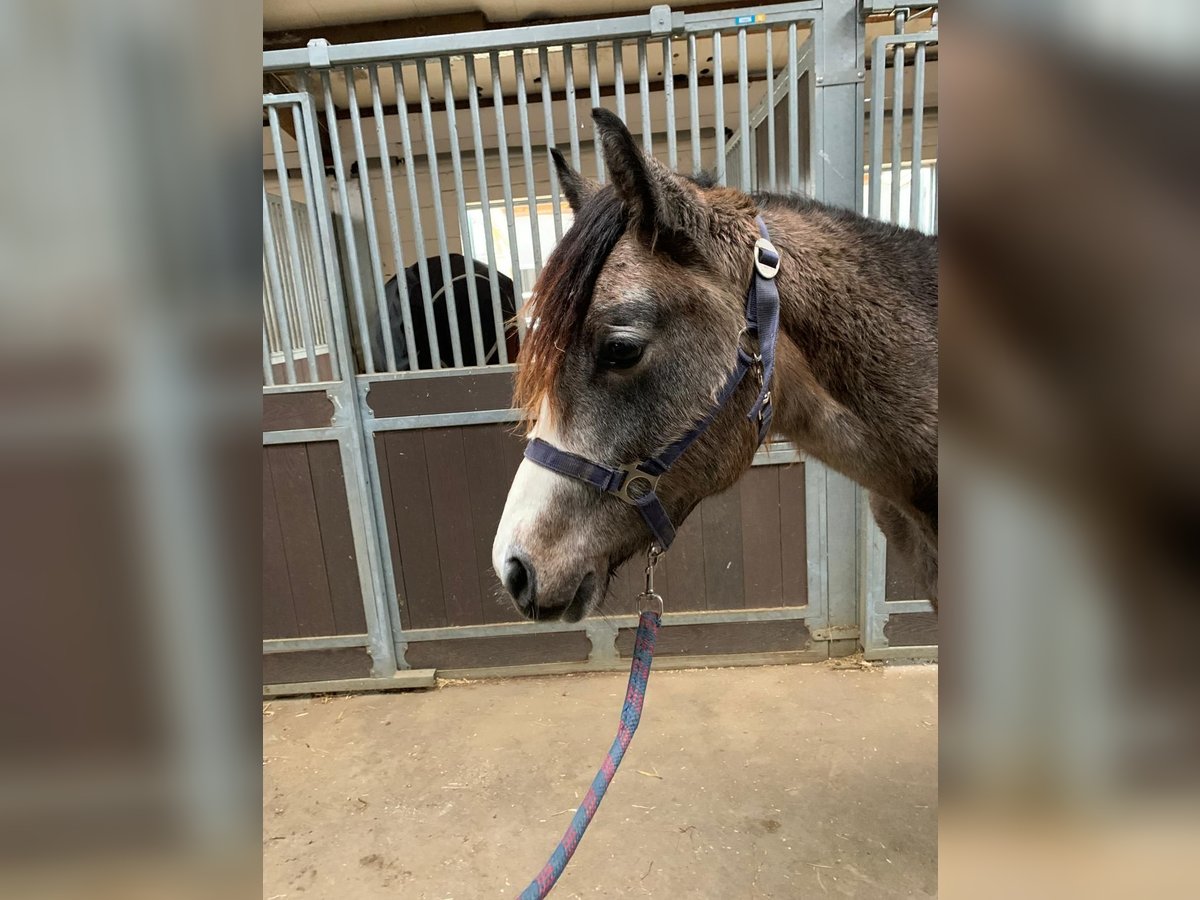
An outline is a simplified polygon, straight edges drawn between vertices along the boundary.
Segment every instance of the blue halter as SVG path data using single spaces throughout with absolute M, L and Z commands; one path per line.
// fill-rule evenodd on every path
M 770 386 L 774 368 L 780 306 L 778 290 L 774 280 L 780 265 L 780 255 L 769 240 L 766 225 L 759 216 L 756 220 L 761 236 L 754 245 L 755 271 L 748 293 L 745 312 L 746 324 L 740 334 L 735 365 L 709 412 L 682 436 L 653 456 L 634 463 L 611 467 L 562 450 L 537 437 L 527 444 L 524 456 L 536 464 L 568 477 L 582 481 L 604 492 L 611 493 L 638 510 L 661 549 L 666 550 L 674 540 L 675 529 L 656 491 L 659 480 L 688 448 L 705 433 L 750 370 L 756 370 L 760 379 L 760 391 L 746 418 L 759 424 L 758 443 L 762 443 L 768 433 L 773 411 Z M 747 352 L 741 339 L 744 335 L 752 345 L 757 344 L 757 352 Z

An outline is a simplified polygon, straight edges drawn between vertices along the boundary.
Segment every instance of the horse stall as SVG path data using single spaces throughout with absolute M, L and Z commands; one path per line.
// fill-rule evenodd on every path
M 626 565 L 615 577 L 606 613 L 575 624 L 527 622 L 511 607 L 491 569 L 491 543 L 524 443 L 519 411 L 511 407 L 513 372 L 528 327 L 519 312 L 550 252 L 572 221 L 548 150 L 558 148 L 577 171 L 604 181 L 589 111 L 599 105 L 617 112 L 651 154 L 682 172 L 709 170 L 719 182 L 747 190 L 797 191 L 883 219 L 936 230 L 937 22 L 874 16 L 855 0 L 804 0 L 743 10 L 683 12 L 659 5 L 640 15 L 358 43 L 311 43 L 264 53 L 263 600 L 264 693 L 432 684 L 432 676 L 557 673 L 627 668 L 636 620 L 627 603 L 641 588 L 641 560 Z M 869 659 L 936 658 L 936 619 L 876 527 L 859 487 L 783 441 L 771 441 L 733 489 L 705 501 L 688 519 L 657 573 L 666 604 L 657 666 L 738 665 L 822 660 L 863 650 Z

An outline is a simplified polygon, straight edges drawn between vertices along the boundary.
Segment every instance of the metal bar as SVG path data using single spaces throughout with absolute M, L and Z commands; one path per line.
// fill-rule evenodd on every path
M 588 44 L 589 89 L 591 102 L 593 109 L 600 107 L 600 94 L 597 58 L 597 45 L 593 42 Z M 597 179 L 599 183 L 603 184 L 605 180 L 605 170 L 602 152 L 593 127 L 593 150 L 596 166 Z
M 504 423 L 520 421 L 524 414 L 522 410 L 510 409 L 508 410 L 488 410 L 452 413 L 378 418 L 367 420 L 365 427 L 371 432 L 422 429 L 469 425 Z
M 702 169 L 702 163 L 700 129 L 697 66 L 697 47 L 695 34 L 688 34 L 687 39 L 689 112 L 692 163 L 693 173 L 699 173 Z
M 744 191 L 752 190 L 751 153 L 748 88 L 747 32 L 745 28 L 739 28 L 737 35 L 738 63 L 739 115 L 741 186 Z
M 518 46 L 529 48 L 558 45 L 567 42 L 585 43 L 637 37 L 656 31 L 656 22 L 649 14 L 603 19 L 594 19 L 560 24 L 517 27 L 455 34 L 452 38 L 455 53 L 486 53 L 510 50 Z M 329 64 L 336 66 L 376 61 L 415 60 L 438 56 L 447 52 L 447 38 L 444 34 L 417 37 L 333 45 L 328 47 Z M 264 52 L 263 57 L 263 72 L 293 71 L 309 67 L 312 63 L 308 47 Z M 684 25 L 683 13 L 671 13 L 672 30 L 682 29 Z M 797 5 L 807 9 L 819 8 L 819 2 Z
M 668 150 L 668 166 L 674 172 L 677 168 L 677 144 L 674 90 L 673 52 L 671 39 L 669 35 L 662 41 L 663 59 L 663 80 L 666 110 L 665 109 Z
M 264 250 L 267 264 L 268 282 L 272 304 L 275 309 L 276 322 L 284 357 L 286 381 L 290 384 L 296 384 L 296 375 L 293 357 L 294 351 L 280 271 L 273 226 L 271 220 L 268 198 L 264 181 L 263 188 L 263 212 Z
M 921 42 L 916 45 L 914 64 L 914 95 L 912 109 L 912 145 L 910 175 L 910 198 L 909 227 L 915 229 L 920 228 L 921 184 L 922 180 L 924 100 L 926 53 L 926 44 Z
M 557 173 L 550 151 L 556 144 L 553 120 L 553 106 L 547 48 L 541 47 L 539 51 L 539 69 L 541 84 L 542 103 L 545 127 L 545 141 L 547 149 L 547 165 L 551 192 L 552 218 L 556 242 L 561 240 L 562 236 L 561 201 Z
M 491 295 L 498 364 L 508 363 L 501 292 L 499 285 L 492 225 L 492 213 L 486 169 L 486 159 L 482 139 L 482 130 L 479 108 L 479 95 L 474 56 L 465 56 L 468 101 L 472 124 L 472 134 L 481 210 L 483 216 L 485 245 L 488 267 L 489 286 Z M 487 360 L 477 360 L 481 365 Z
M 298 652 L 314 650 L 366 647 L 369 641 L 369 635 L 365 634 L 355 635 L 336 635 L 316 637 L 307 637 L 287 639 L 264 639 L 262 643 L 262 654 L 272 654 L 288 652 Z
M 392 66 L 398 101 L 398 114 L 404 155 L 406 180 L 416 249 L 418 275 L 425 315 L 426 335 L 430 350 L 431 366 L 439 369 L 441 353 L 436 329 L 425 239 L 422 223 L 414 153 L 407 111 L 406 88 L 401 64 L 395 62 Z M 412 369 L 417 369 L 418 363 L 414 358 L 411 364 Z
M 444 98 L 457 210 L 459 222 L 460 238 L 464 252 L 464 271 L 471 317 L 476 364 L 483 364 L 486 360 L 483 341 L 483 333 L 474 266 L 475 258 L 466 205 L 456 112 L 449 58 L 442 57 L 442 66 Z M 452 283 L 446 286 L 448 303 L 453 292 Z M 457 330 L 457 318 L 452 318 L 452 333 Z
M 884 599 L 882 609 L 889 615 L 902 614 L 929 613 L 934 611 L 931 603 L 928 599 L 898 600 L 893 601 Z
M 872 93 L 870 105 L 870 132 L 871 151 L 869 165 L 868 190 L 868 215 L 875 219 L 881 219 L 882 183 L 884 140 L 884 120 L 886 112 L 885 84 L 886 64 L 885 58 L 886 37 L 880 37 L 875 40 L 872 56 Z
M 794 192 L 800 191 L 799 142 L 800 131 L 798 93 L 800 89 L 797 65 L 798 52 L 797 41 L 797 25 L 791 22 L 788 26 L 787 37 L 788 82 L 789 146 L 789 177 L 788 190 Z
M 571 165 L 576 172 L 580 171 L 580 150 L 579 131 L 577 119 L 577 95 L 574 77 L 573 64 L 573 45 L 567 44 L 562 49 L 564 63 L 565 87 L 567 106 L 568 126 L 570 138 Z
M 300 255 L 299 239 L 295 221 L 287 164 L 283 151 L 280 123 L 276 106 L 268 106 L 268 113 L 277 178 L 279 182 L 288 256 L 291 268 L 291 281 L 309 373 L 309 382 L 318 380 L 315 344 L 310 313 L 311 306 L 310 287 L 303 277 L 303 268 Z
M 381 322 L 391 322 L 386 316 L 386 291 L 384 283 L 381 258 L 369 177 L 369 163 L 366 155 L 356 89 L 352 69 L 348 67 L 343 73 L 347 83 L 350 114 L 355 150 L 359 169 L 358 176 L 359 190 L 363 211 L 363 221 L 366 229 L 368 256 L 376 294 L 376 314 Z M 394 347 L 390 333 L 385 333 L 383 342 L 385 351 L 385 363 L 388 371 L 396 371 Z M 370 333 L 364 329 L 360 334 L 365 358 L 369 358 Z M 372 366 L 375 361 L 371 359 L 368 365 L 368 372 L 373 371 Z
M 653 155 L 653 126 L 651 120 L 648 71 L 646 47 L 646 41 L 643 37 L 637 41 L 637 55 L 639 74 L 639 95 L 641 114 L 642 140 L 644 151 L 648 157 Z
M 623 46 L 621 40 L 615 40 L 612 46 L 614 65 L 614 84 L 616 100 L 617 114 L 624 122 L 626 117 L 624 76 L 623 65 Z
M 457 325 L 458 321 L 457 308 L 454 295 L 452 269 L 450 264 L 440 186 L 440 167 L 433 130 L 433 121 L 427 75 L 427 61 L 421 59 L 417 64 L 418 85 L 422 115 L 422 123 L 426 154 L 430 177 L 430 183 L 443 281 L 442 292 L 445 300 L 451 340 L 452 362 L 455 367 L 461 367 L 463 363 L 460 337 Z M 434 368 L 442 368 L 441 359 L 434 359 Z
M 726 185 L 725 135 L 724 116 L 724 92 L 721 44 L 721 31 L 714 31 L 712 35 L 712 49 L 716 143 L 716 175 L 718 183 L 722 186 Z
M 404 633 L 408 642 L 494 637 L 509 635 L 557 633 L 588 630 L 589 620 L 569 624 L 561 621 L 500 623 L 487 625 L 468 625 L 409 630 Z M 806 606 L 737 610 L 666 612 L 662 617 L 662 627 L 685 625 L 792 621 L 805 619 L 811 614 Z M 636 628 L 639 618 L 635 615 L 611 615 L 604 620 L 616 628 Z
M 524 53 L 523 49 L 519 48 L 513 54 L 518 96 L 519 119 L 521 134 L 523 166 L 527 191 L 527 201 L 534 259 L 535 277 L 542 270 L 540 231 L 538 218 L 536 182 L 534 174 L 528 118 L 528 108 L 523 57 Z
M 273 365 L 267 332 L 268 330 L 266 319 L 264 317 L 263 326 L 263 373 L 265 386 L 275 386 L 275 381 L 273 371 Z M 265 308 L 263 312 L 268 312 Z
M 902 133 L 904 117 L 904 63 L 905 53 L 903 44 L 899 44 L 894 47 L 893 71 L 892 137 L 891 144 L 891 211 L 890 221 L 896 224 L 900 223 L 900 211 L 902 160 Z
M 332 304 L 335 294 L 331 289 L 332 273 L 326 272 L 326 260 L 321 252 L 322 244 L 319 230 L 317 192 L 312 166 L 314 158 L 309 150 L 309 133 L 315 126 L 315 122 L 306 121 L 303 112 L 311 101 L 307 95 L 303 95 L 303 100 L 292 105 L 293 124 L 299 156 L 302 182 L 308 210 L 309 248 L 314 267 L 314 284 L 318 275 L 324 279 L 326 294 L 324 301 L 319 303 L 322 325 L 324 329 L 325 345 L 329 356 L 331 376 L 335 379 L 343 377 L 332 329 Z M 323 183 L 320 190 L 326 190 Z
M 417 356 L 405 267 L 400 237 L 398 213 L 396 205 L 391 160 L 379 85 L 377 65 L 370 65 L 368 72 L 380 159 L 391 240 L 407 359 L 407 368 L 416 368 Z M 394 361 L 394 338 L 385 290 L 384 296 L 380 298 L 380 318 L 384 336 L 385 349 L 389 356 L 390 371 L 395 371 L 399 368 Z M 397 105 L 401 115 L 405 114 L 406 105 L 402 101 Z
M 766 71 L 767 136 L 768 154 L 768 186 L 771 191 L 777 190 L 775 115 L 776 100 L 774 86 L 773 31 L 767 27 L 765 34 L 767 66 Z
M 499 65 L 499 53 L 492 53 L 489 58 L 489 62 L 493 91 L 493 103 L 496 119 L 499 160 L 510 250 L 512 278 L 514 283 L 516 305 L 518 309 L 517 324 L 519 337 L 523 340 L 525 334 L 524 317 L 519 314 L 523 299 L 522 276 L 519 257 L 519 247 L 516 234 L 514 202 L 511 182 L 505 119 L 503 109 L 503 93 Z
M 318 428 L 282 430 L 263 432 L 263 446 L 271 445 L 339 440 L 345 433 L 345 428 L 340 426 Z
M 264 684 L 261 695 L 265 698 L 338 693 L 400 691 L 436 686 L 436 671 L 432 669 L 407 669 L 386 677 L 368 677 L 305 682 Z
M 822 0 L 802 0 L 802 2 L 773 5 L 765 8 L 757 7 L 718 10 L 703 12 L 689 12 L 684 16 L 683 31 L 688 32 L 707 32 L 715 28 L 728 24 L 731 20 L 737 24 L 751 24 L 755 26 L 766 24 L 786 24 L 790 22 L 813 21 L 825 6 Z
M 511 364 L 506 366 L 474 366 L 458 369 L 424 370 L 410 372 L 388 373 L 378 373 L 372 376 L 365 376 L 358 379 L 360 384 L 372 384 L 378 382 L 403 381 L 410 381 L 476 375 L 498 376 L 515 374 L 517 366 Z

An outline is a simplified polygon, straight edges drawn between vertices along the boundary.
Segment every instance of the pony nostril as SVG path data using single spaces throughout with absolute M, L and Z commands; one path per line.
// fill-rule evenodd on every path
M 505 564 L 503 576 L 504 585 L 518 606 L 523 610 L 532 606 L 534 602 L 534 579 L 532 567 L 524 560 L 517 556 L 510 556 Z

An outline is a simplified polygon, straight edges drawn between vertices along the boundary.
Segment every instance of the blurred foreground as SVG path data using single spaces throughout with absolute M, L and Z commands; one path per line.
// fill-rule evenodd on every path
M 0 5 L 0 143 L 0 558 L 4 711 L 0 733 L 0 895 L 249 897 L 259 891 L 258 606 L 259 215 L 259 11 L 243 5 L 128 2 Z M 944 17 L 942 158 L 944 452 L 942 858 L 945 897 L 1124 895 L 1161 888 L 1196 896 L 1198 874 L 1184 848 L 1197 846 L 1200 778 L 1200 546 L 1200 142 L 1197 4 L 1139 4 L 972 3 Z

